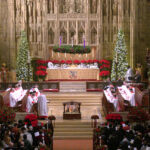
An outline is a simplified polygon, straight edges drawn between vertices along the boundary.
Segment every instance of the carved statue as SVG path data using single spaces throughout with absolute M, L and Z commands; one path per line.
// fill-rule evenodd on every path
M 91 0 L 91 13 L 97 13 L 97 0 Z

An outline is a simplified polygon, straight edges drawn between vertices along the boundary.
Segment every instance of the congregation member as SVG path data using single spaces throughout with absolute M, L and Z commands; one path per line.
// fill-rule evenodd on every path
M 48 116 L 47 105 L 47 100 L 45 95 L 40 95 L 38 98 L 38 103 L 37 101 L 38 105 L 38 113 L 39 117 L 47 117 Z
M 128 83 L 124 82 L 124 84 L 120 87 L 118 87 L 118 89 L 120 93 L 124 99 L 125 100 L 129 101 L 131 105 L 131 106 L 135 106 L 135 88 L 129 85 Z

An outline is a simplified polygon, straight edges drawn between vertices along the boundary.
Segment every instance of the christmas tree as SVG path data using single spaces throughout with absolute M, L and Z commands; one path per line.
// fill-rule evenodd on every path
M 122 30 L 119 30 L 117 38 L 116 46 L 115 47 L 114 52 L 112 65 L 111 76 L 111 80 L 113 81 L 119 79 L 123 79 L 127 70 L 128 63 L 127 58 L 127 50 L 124 37 L 124 34 Z
M 32 77 L 32 73 L 30 61 L 30 57 L 29 46 L 26 33 L 27 32 L 23 31 L 21 33 L 21 38 L 20 42 L 19 49 L 17 56 L 17 60 L 16 71 L 17 80 L 19 80 L 30 81 Z

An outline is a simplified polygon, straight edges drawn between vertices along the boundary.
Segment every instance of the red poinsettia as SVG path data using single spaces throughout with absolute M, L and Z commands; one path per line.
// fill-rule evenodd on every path
M 74 60 L 73 63 L 75 64 L 79 64 L 82 63 L 78 60 Z
M 104 60 L 100 60 L 99 63 L 102 64 L 109 64 L 111 63 L 107 60 L 103 59 Z
M 52 63 L 57 64 L 61 63 L 57 60 L 53 60 Z
M 41 66 L 43 65 L 39 66 L 35 69 L 40 70 L 46 70 L 47 67 L 45 66 Z
M 81 60 L 81 63 L 87 63 L 87 61 L 85 60 Z
M 61 64 L 65 64 L 66 63 L 65 60 L 61 60 L 60 62 Z
M 67 64 L 72 64 L 72 61 L 71 60 L 67 60 L 66 63 Z
M 100 70 L 105 69 L 105 70 L 110 69 L 110 64 L 103 64 L 100 66 Z
M 99 75 L 102 77 L 108 77 L 110 75 L 110 71 L 101 71 Z
M 106 119 L 107 120 L 120 120 L 121 121 L 122 120 L 122 116 L 119 114 L 107 114 Z
M 93 60 L 94 63 L 99 63 L 99 60 Z
M 86 62 L 90 64 L 94 62 L 93 60 L 86 60 L 88 61 Z

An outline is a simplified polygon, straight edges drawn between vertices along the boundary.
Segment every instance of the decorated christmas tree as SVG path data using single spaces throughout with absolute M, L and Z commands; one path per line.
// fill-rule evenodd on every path
M 111 79 L 112 81 L 116 80 L 120 78 L 121 79 L 123 79 L 127 70 L 128 63 L 127 58 L 127 50 L 124 37 L 124 34 L 122 30 L 119 30 L 117 38 L 116 46 L 115 46 L 112 65 L 111 75 Z
M 30 81 L 32 77 L 32 73 L 30 61 L 30 57 L 29 46 L 26 33 L 27 32 L 23 31 L 21 33 L 21 38 L 20 42 L 19 49 L 17 56 L 17 60 L 16 71 L 17 80 L 21 80 L 28 81 L 28 80 Z

